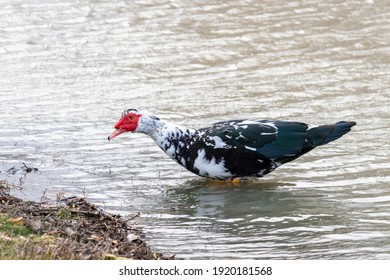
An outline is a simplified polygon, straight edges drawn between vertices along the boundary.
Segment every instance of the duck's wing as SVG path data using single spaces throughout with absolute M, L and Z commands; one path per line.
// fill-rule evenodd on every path
M 218 145 L 240 150 L 256 152 L 273 161 L 284 163 L 294 159 L 304 154 L 317 146 L 324 145 L 339 138 L 350 131 L 352 126 L 357 124 L 354 122 L 347 122 L 343 121 L 330 125 L 326 125 L 309 127 L 309 125 L 301 122 L 261 120 L 236 120 L 215 123 L 212 127 L 202 130 L 214 141 L 220 139 L 221 143 Z
M 266 120 L 234 120 L 230 121 L 217 122 L 209 128 L 201 129 L 207 137 L 216 143 L 215 148 L 231 148 L 246 151 L 244 152 L 252 151 L 258 153 L 267 158 L 273 160 L 280 160 L 286 158 L 295 158 L 312 149 L 315 145 L 309 137 L 308 128 L 307 124 L 299 122 L 273 121 Z

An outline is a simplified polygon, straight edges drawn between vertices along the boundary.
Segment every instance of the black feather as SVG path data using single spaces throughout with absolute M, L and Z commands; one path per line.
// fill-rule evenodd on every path
M 260 120 L 254 121 L 236 120 L 215 123 L 212 127 L 199 130 L 203 135 L 203 141 L 209 145 L 201 145 L 206 151 L 206 158 L 215 158 L 219 161 L 223 159 L 225 163 L 225 167 L 236 177 L 256 176 L 260 177 L 270 172 L 282 164 L 288 162 L 297 158 L 318 146 L 326 144 L 339 138 L 346 133 L 350 131 L 355 122 L 339 122 L 333 125 L 327 125 L 310 128 L 307 124 L 298 122 Z M 215 138 L 213 137 L 218 137 L 226 144 L 222 147 L 216 148 L 211 145 Z

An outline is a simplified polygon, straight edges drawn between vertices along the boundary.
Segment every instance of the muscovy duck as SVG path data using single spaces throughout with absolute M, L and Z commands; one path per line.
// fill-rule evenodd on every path
M 318 146 L 324 145 L 339 138 L 350 130 L 357 123 L 342 121 L 332 125 L 312 126 L 299 122 L 272 120 L 233 120 L 218 122 L 210 127 L 196 130 L 175 125 L 145 111 L 134 109 L 128 109 L 123 112 L 120 119 L 115 125 L 115 131 L 107 138 L 110 140 L 125 132 L 139 132 L 150 136 L 155 142 L 168 156 L 193 173 L 208 178 L 224 180 L 253 177 L 261 177 L 280 166 L 301 156 Z

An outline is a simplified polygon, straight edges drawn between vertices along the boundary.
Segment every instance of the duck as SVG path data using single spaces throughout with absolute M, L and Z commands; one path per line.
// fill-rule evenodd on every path
M 143 110 L 133 108 L 124 110 L 120 118 L 114 126 L 115 130 L 108 136 L 108 141 L 126 132 L 142 133 L 152 138 L 157 145 L 172 159 L 189 171 L 200 176 L 216 180 L 228 180 L 247 179 L 253 177 L 262 177 L 284 164 L 296 159 L 319 146 L 325 145 L 341 137 L 350 131 L 357 123 L 353 121 L 340 121 L 333 124 L 316 126 L 294 121 L 245 119 L 229 120 L 217 122 L 206 128 L 196 129 L 176 125 L 153 114 Z

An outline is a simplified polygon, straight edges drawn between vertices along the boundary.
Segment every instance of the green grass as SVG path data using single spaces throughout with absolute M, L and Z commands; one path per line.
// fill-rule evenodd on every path
M 41 260 L 60 259 L 77 259 L 77 256 L 73 252 L 77 245 L 60 238 L 48 235 L 41 236 L 33 233 L 26 227 L 17 223 L 13 222 L 7 214 L 0 213 L 0 260 L 35 259 Z
M 17 223 L 12 221 L 8 215 L 0 213 L 0 259 L 18 259 L 18 256 L 21 251 L 20 249 L 26 244 L 27 240 L 29 240 L 32 233 L 29 229 L 24 226 L 20 225 Z
M 26 227 L 10 221 L 10 217 L 8 215 L 2 214 L 0 212 L 0 232 L 2 232 L 8 235 L 13 237 L 16 236 L 21 236 L 26 237 L 30 235 L 31 231 Z
M 72 214 L 68 209 L 64 208 L 62 210 L 61 208 L 58 214 L 58 216 L 62 219 L 71 220 L 73 218 Z

